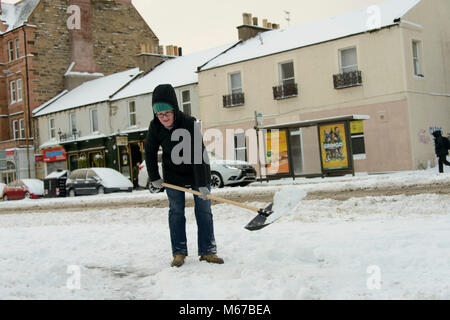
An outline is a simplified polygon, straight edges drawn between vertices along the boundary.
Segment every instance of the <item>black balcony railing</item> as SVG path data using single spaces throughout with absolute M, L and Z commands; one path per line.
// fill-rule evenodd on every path
M 350 71 L 352 72 L 347 72 L 339 74 L 333 75 L 334 87 L 336 89 L 341 89 L 349 87 L 358 86 L 362 85 L 362 80 L 361 71 Z
M 245 101 L 244 97 L 244 93 L 237 93 L 233 94 L 225 95 L 223 97 L 223 107 L 232 107 L 237 106 L 244 105 Z
M 297 83 L 291 83 L 289 84 L 285 84 L 278 86 L 273 87 L 273 96 L 276 100 L 288 98 L 297 96 L 298 94 L 298 88 Z

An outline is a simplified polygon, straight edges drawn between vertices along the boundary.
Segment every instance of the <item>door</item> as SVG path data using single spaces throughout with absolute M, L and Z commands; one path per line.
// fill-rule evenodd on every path
M 88 194 L 96 194 L 97 192 L 97 181 L 95 172 L 92 170 L 88 170 L 85 182 L 85 187 L 87 195 Z
M 74 183 L 75 187 L 76 193 L 80 195 L 85 195 L 89 193 L 87 193 L 86 184 L 86 176 L 87 170 L 82 170 L 77 173 L 76 178 Z
M 304 168 L 303 154 L 302 149 L 303 149 L 302 144 L 302 134 L 301 129 L 291 129 L 290 132 L 291 152 L 293 164 L 294 172 L 295 175 L 298 175 L 303 174 Z

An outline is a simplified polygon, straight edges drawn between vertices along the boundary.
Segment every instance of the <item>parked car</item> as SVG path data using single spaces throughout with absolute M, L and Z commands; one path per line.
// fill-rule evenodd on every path
M 211 171 L 211 188 L 221 188 L 225 186 L 245 186 L 252 182 L 256 181 L 256 171 L 251 164 L 245 161 L 233 160 L 223 160 L 214 155 L 209 155 Z M 145 162 L 144 160 L 139 168 L 138 183 L 141 188 L 148 188 L 153 193 L 162 191 L 162 189 L 156 189 L 148 185 L 148 174 Z M 158 153 L 158 160 L 159 172 L 162 178 L 161 153 Z
M 109 168 L 84 168 L 82 169 L 77 169 L 71 172 L 71 173 L 66 181 L 66 192 L 71 197 L 81 195 L 100 194 L 125 191 L 132 192 L 133 186 L 130 180 L 116 170 Z
M 6 185 L 6 187 L 4 188 L 2 197 L 3 201 L 11 200 L 32 199 L 37 199 L 43 197 L 44 193 L 44 184 L 42 180 L 36 179 L 18 179 Z
M 3 191 L 6 186 L 6 184 L 2 183 L 0 183 L 0 199 L 3 199 Z

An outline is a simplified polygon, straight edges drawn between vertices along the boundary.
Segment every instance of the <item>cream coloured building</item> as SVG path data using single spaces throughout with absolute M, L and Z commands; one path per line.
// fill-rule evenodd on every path
M 391 0 L 369 8 L 285 29 L 271 29 L 267 24 L 253 33 L 262 32 L 248 39 L 244 39 L 232 48 L 211 60 L 199 69 L 199 83 L 198 88 L 201 118 L 204 130 L 214 128 L 223 131 L 230 128 L 246 130 L 255 126 L 255 111 L 262 112 L 264 125 L 277 124 L 348 115 L 366 115 L 371 117 L 363 122 L 363 131 L 351 136 L 358 146 L 354 159 L 356 171 L 378 172 L 420 169 L 436 163 L 431 132 L 438 127 L 446 136 L 450 130 L 450 3 L 446 0 Z M 317 129 L 306 128 L 294 133 L 299 134 L 305 173 L 311 173 L 321 169 L 317 155 Z M 243 29 L 257 29 L 244 21 Z

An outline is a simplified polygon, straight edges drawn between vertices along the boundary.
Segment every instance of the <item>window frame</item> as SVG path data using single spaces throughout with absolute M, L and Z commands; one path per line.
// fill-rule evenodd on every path
M 229 92 L 230 94 L 234 94 L 243 93 L 242 76 L 242 75 L 241 71 L 237 71 L 235 72 L 229 73 L 228 79 L 229 83 Z M 233 86 L 232 77 L 235 75 L 239 75 L 240 79 L 240 87 L 238 88 L 233 88 Z M 239 90 L 238 92 L 236 91 Z
M 25 139 L 25 132 L 24 119 L 22 118 L 23 119 L 19 119 L 19 135 L 20 139 Z
M 180 93 L 180 98 L 182 107 L 185 114 L 190 115 L 192 114 L 192 109 L 191 96 L 190 89 L 185 89 L 187 90 L 182 90 Z M 182 95 L 186 92 L 188 92 L 189 96 L 189 100 L 184 100 L 184 96 Z M 187 106 L 188 104 L 188 111 L 190 112 L 186 112 L 185 106 Z
M 413 72 L 414 76 L 422 78 L 424 77 L 422 67 L 422 42 L 421 40 L 413 39 L 412 42 L 412 50 L 413 68 Z
M 17 60 L 18 58 L 19 60 L 20 54 L 20 42 L 19 38 L 16 38 L 14 41 L 14 52 Z
M 16 80 L 16 94 L 17 102 L 21 102 L 23 100 L 23 96 L 22 79 L 20 78 Z
M 98 114 L 98 110 L 95 108 L 93 108 L 89 110 L 90 120 L 90 132 L 93 133 L 98 133 L 99 131 Z M 94 121 L 93 112 L 95 112 L 96 117 L 95 122 L 96 128 L 94 128 Z M 96 129 L 98 130 L 95 130 Z
M 339 50 L 339 69 L 341 74 L 349 72 L 353 72 L 358 71 L 358 54 L 356 45 L 351 47 L 348 47 L 340 49 Z M 343 51 L 354 50 L 355 52 L 356 64 L 345 66 L 343 66 Z M 354 68 L 354 71 L 353 69 L 349 71 L 344 71 L 344 69 L 348 69 L 350 68 Z
M 56 138 L 56 126 L 55 117 L 54 119 L 53 117 L 48 119 L 48 120 L 49 138 L 52 139 Z
M 76 131 L 77 129 L 76 113 L 75 112 L 71 112 L 70 114 L 69 112 L 69 126 L 70 134 L 73 135 L 74 129 L 74 127 Z M 74 125 L 75 123 L 75 127 Z
M 12 122 L 13 134 L 14 140 L 18 140 L 20 136 L 20 133 L 18 125 L 19 125 L 18 120 L 13 120 Z
M 279 81 L 280 85 L 285 86 L 283 85 L 288 84 L 290 83 L 285 83 L 290 80 L 294 81 L 291 83 L 295 83 L 295 70 L 294 61 L 292 60 L 288 61 L 281 62 L 278 64 L 279 74 Z M 290 78 L 283 78 L 283 70 L 282 65 L 292 64 L 292 70 L 293 76 Z
M 12 80 L 11 82 L 10 80 L 10 104 L 13 104 L 17 102 L 17 95 L 16 80 Z
M 128 127 L 136 127 L 137 125 L 137 117 L 136 104 L 135 100 L 134 100 L 127 102 L 127 107 L 128 123 Z M 135 111 L 131 112 L 131 106 L 133 106 L 134 110 Z M 132 118 L 134 118 L 134 123 L 132 123 Z
M 14 61 L 14 54 L 15 50 L 14 49 L 14 45 L 13 40 L 9 40 L 8 43 L 8 56 L 9 60 L 8 60 L 9 62 Z

